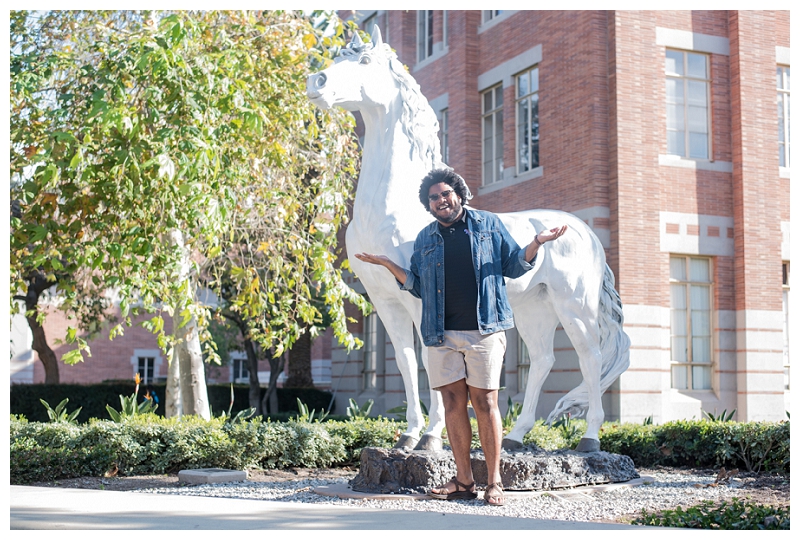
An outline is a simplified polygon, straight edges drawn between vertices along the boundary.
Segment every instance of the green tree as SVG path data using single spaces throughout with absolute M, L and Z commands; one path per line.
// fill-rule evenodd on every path
M 64 311 L 78 310 L 87 282 L 94 292 L 110 288 L 119 299 L 122 321 L 111 328 L 110 337 L 121 334 L 137 313 L 150 313 L 144 325 L 155 333 L 171 360 L 166 412 L 207 415 L 201 351 L 210 359 L 218 358 L 208 331 L 209 307 L 197 295 L 199 277 L 206 274 L 210 287 L 216 288 L 227 271 L 234 291 L 229 308 L 249 322 L 252 336 L 278 356 L 299 337 L 303 326 L 321 317 L 310 298 L 312 289 L 323 290 L 336 336 L 348 347 L 359 345 L 346 329 L 345 300 L 363 303 L 344 283 L 335 256 L 336 231 L 344 223 L 356 162 L 351 116 L 335 110 L 322 112 L 311 105 L 303 95 L 310 62 L 326 62 L 326 49 L 337 46 L 343 26 L 324 39 L 305 17 L 289 12 L 54 12 L 11 12 L 11 198 L 20 209 L 12 218 L 11 251 L 11 290 L 26 296 L 33 273 L 57 284 Z M 78 347 L 63 357 L 68 364 L 91 352 L 75 329 L 69 328 L 66 339 Z M 164 316 L 175 317 L 173 336 L 164 333 Z M 246 231 L 261 230 L 258 243 L 248 242 Z M 44 312 L 28 309 L 40 321 Z

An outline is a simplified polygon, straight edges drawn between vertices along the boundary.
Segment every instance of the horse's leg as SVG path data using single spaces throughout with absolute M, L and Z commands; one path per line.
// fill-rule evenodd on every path
M 429 418 L 428 427 L 415 448 L 417 450 L 431 450 L 436 451 L 441 450 L 443 445 L 441 435 L 445 424 L 444 417 L 444 408 L 440 391 L 430 388 L 430 397 Z M 427 375 L 428 367 L 428 348 L 423 345 L 422 350 L 422 360 Z M 421 336 L 418 335 L 421 341 Z
M 529 373 L 522 410 L 512 430 L 504 437 L 502 445 L 504 449 L 511 450 L 520 448 L 524 437 L 532 428 L 536 420 L 536 410 L 542 386 L 554 363 L 553 342 L 554 334 L 559 322 L 549 298 L 542 295 L 532 300 L 525 302 L 513 308 L 516 325 L 519 333 L 528 348 L 530 359 Z
M 406 416 L 408 425 L 407 430 L 396 444 L 394 448 L 414 448 L 419 441 L 419 434 L 424 425 L 424 417 L 419 403 L 418 374 L 417 363 L 414 350 L 413 337 L 414 328 L 411 316 L 401 302 L 386 299 L 374 298 L 373 302 L 394 347 L 396 363 L 402 377 L 406 394 L 407 410 Z
M 588 406 L 586 415 L 587 429 L 576 450 L 580 452 L 591 452 L 600 450 L 599 435 L 599 430 L 604 419 L 604 414 L 601 398 L 601 384 L 602 359 L 598 321 L 598 300 L 591 295 L 587 295 L 580 303 L 577 298 L 563 299 L 554 299 L 554 306 L 562 325 L 579 357 L 579 363 L 583 379 L 582 385 L 586 388 L 588 395 Z

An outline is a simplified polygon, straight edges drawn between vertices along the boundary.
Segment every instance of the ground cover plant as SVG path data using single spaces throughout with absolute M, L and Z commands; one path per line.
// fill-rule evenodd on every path
M 790 513 L 789 508 L 777 508 L 772 506 L 759 504 L 735 498 L 731 501 L 725 501 L 718 503 L 711 501 L 704 501 L 698 505 L 686 508 L 678 507 L 674 510 L 668 510 L 660 512 L 649 512 L 643 511 L 641 516 L 633 520 L 633 524 L 664 527 L 730 530 L 790 530 Z

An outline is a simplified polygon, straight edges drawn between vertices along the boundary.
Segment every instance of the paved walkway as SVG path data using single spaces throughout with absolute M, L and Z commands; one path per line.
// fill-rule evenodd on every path
M 221 530 L 252 530 L 267 529 L 290 530 L 453 530 L 610 530 L 633 529 L 642 531 L 642 527 L 620 524 L 529 519 L 429 512 L 389 511 L 332 505 L 293 503 L 129 492 L 20 486 L 10 487 L 10 529 L 71 530 Z

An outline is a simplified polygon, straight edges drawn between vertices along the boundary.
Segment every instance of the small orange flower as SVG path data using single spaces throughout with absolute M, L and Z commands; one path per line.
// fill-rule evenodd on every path
M 135 381 L 136 385 L 139 385 L 141 381 L 141 378 L 140 373 L 137 372 L 135 375 Z

